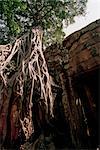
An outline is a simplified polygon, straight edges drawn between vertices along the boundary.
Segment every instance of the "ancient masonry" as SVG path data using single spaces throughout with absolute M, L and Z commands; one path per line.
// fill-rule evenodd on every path
M 56 84 L 62 87 L 63 91 L 63 96 L 62 100 L 66 118 L 66 120 L 69 120 L 70 125 L 72 132 L 75 131 L 77 139 L 76 143 L 80 145 L 81 144 L 81 137 L 80 133 L 82 133 L 84 129 L 82 129 L 82 122 L 84 122 L 86 126 L 86 128 L 87 136 L 96 136 L 94 132 L 93 135 L 92 134 L 92 129 L 97 131 L 97 126 L 92 128 L 90 124 L 93 124 L 93 122 L 98 123 L 94 121 L 97 120 L 95 117 L 91 118 L 92 121 L 89 120 L 90 116 L 95 116 L 97 117 L 98 114 L 94 114 L 98 111 L 98 95 L 98 74 L 100 66 L 100 20 L 97 20 L 86 27 L 66 37 L 61 46 L 57 44 L 53 45 L 52 44 L 49 48 L 48 47 L 44 53 L 49 70 L 49 74 L 51 75 L 53 79 Z M 90 115 L 88 112 L 90 109 Z M 74 140 L 73 136 L 72 134 L 73 142 Z M 81 90 L 81 95 L 79 90 Z M 85 97 L 86 95 L 86 98 L 82 98 Z

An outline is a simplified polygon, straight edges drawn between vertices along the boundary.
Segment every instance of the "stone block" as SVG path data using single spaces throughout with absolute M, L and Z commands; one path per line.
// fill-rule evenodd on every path
M 85 43 L 87 40 L 91 39 L 90 32 L 87 32 L 81 36 L 78 42 L 81 44 Z

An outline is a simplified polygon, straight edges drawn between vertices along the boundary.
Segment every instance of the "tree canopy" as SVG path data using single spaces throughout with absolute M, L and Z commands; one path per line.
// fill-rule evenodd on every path
M 74 17 L 76 16 L 85 14 L 86 4 L 87 0 L 3 0 L 1 1 L 0 2 L 0 31 L 1 35 L 0 40 L 0 44 L 5 43 L 7 43 L 16 37 L 17 37 L 26 32 L 32 27 L 41 26 L 44 32 L 44 41 L 48 44 L 53 42 L 54 41 L 58 41 L 62 39 L 64 35 L 64 32 L 62 31 L 63 25 L 63 20 L 65 21 L 66 25 L 70 25 L 69 24 L 74 22 Z

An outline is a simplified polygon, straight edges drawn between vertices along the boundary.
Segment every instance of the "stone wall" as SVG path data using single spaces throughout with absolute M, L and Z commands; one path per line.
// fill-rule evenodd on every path
M 58 70 L 60 71 L 60 67 L 63 62 L 64 69 L 69 71 L 72 76 L 74 73 L 78 73 L 82 70 L 79 69 L 81 68 L 85 71 L 92 69 L 100 64 L 99 58 L 100 52 L 100 20 L 98 20 L 90 24 L 86 27 L 72 34 L 65 38 L 62 44 L 63 45 L 58 44 L 52 45 L 48 48 L 47 48 L 45 52 L 44 52 L 47 63 L 49 70 L 52 70 L 55 68 L 55 71 Z M 49 71 L 51 72 L 53 71 Z
M 69 52 L 69 71 L 71 75 L 79 73 L 83 71 L 87 71 L 92 69 L 99 65 L 100 63 L 99 59 L 100 53 L 100 20 L 97 20 L 81 30 L 76 32 L 69 36 L 63 41 L 63 46 L 65 47 L 65 51 L 67 48 Z
M 62 101 L 64 109 L 66 121 L 69 122 L 70 126 L 70 130 L 73 143 L 73 144 L 78 145 L 79 148 L 86 144 L 82 139 L 88 139 L 89 134 L 88 129 L 87 122 L 83 121 L 86 120 L 86 119 L 83 113 L 83 107 L 81 103 L 80 104 L 80 99 L 74 89 L 73 82 L 75 76 L 81 75 L 96 69 L 97 68 L 99 68 L 100 62 L 99 55 L 100 57 L 100 20 L 96 20 L 96 21 L 90 24 L 86 27 L 72 34 L 65 38 L 62 44 L 56 44 L 52 45 L 48 48 L 46 50 L 44 53 L 49 71 L 49 72 L 53 79 L 56 85 L 59 85 L 63 90 L 62 97 Z M 87 127 L 82 127 L 85 126 Z

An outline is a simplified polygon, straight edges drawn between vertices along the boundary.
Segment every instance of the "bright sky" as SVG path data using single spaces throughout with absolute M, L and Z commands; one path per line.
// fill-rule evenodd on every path
M 100 19 L 100 0 L 88 0 L 87 4 L 86 15 L 85 16 L 81 16 L 75 17 L 75 23 L 72 24 L 67 27 L 68 28 L 63 30 L 66 32 L 66 36 L 67 36 L 76 31 L 84 27 L 94 21 L 98 19 Z

